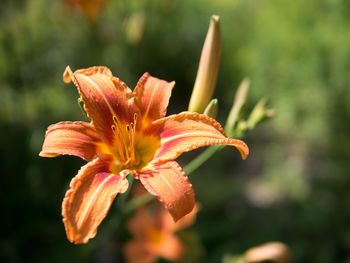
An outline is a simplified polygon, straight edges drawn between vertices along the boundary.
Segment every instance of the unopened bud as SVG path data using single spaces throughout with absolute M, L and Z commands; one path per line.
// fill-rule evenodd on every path
M 216 99 L 212 99 L 208 105 L 205 109 L 203 114 L 214 119 L 215 119 L 218 111 L 218 100 Z
M 144 33 L 145 15 L 142 13 L 133 13 L 127 21 L 125 26 L 126 38 L 129 43 L 133 45 L 135 45 L 139 44 L 142 38 Z
M 249 78 L 245 78 L 240 84 L 236 92 L 235 99 L 234 97 L 233 105 L 228 116 L 225 127 L 226 132 L 230 135 L 230 134 L 234 129 L 241 114 L 243 106 L 245 105 L 249 88 L 250 82 Z
M 213 15 L 211 19 L 208 32 L 203 46 L 197 74 L 192 94 L 189 105 L 189 111 L 202 113 L 208 104 L 212 97 L 215 89 L 219 66 L 220 57 L 221 41 L 221 37 L 219 21 L 219 16 Z
M 253 129 L 255 126 L 261 122 L 274 116 L 275 113 L 274 110 L 270 109 L 266 109 L 267 100 L 264 98 L 258 102 L 251 112 L 247 121 L 247 126 L 248 124 L 249 129 Z

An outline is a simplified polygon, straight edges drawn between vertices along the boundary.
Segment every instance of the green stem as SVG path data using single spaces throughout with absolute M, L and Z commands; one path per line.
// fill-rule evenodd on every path
M 183 168 L 186 174 L 188 175 L 194 171 L 198 168 L 205 162 L 213 155 L 217 152 L 221 150 L 226 146 L 224 145 L 215 145 L 211 146 L 204 151 L 198 156 L 189 163 Z M 234 137 L 238 137 L 234 135 L 236 135 L 236 132 L 231 130 L 225 130 L 225 131 L 228 135 L 230 138 Z M 242 135 L 244 133 L 243 131 Z
M 184 169 L 185 173 L 188 175 L 194 171 L 198 168 L 205 162 L 214 154 L 218 151 L 225 147 L 222 145 L 213 145 L 215 146 L 211 146 L 204 151 L 198 156 L 185 166 Z
M 132 176 L 131 174 L 127 176 L 127 178 L 129 185 L 127 190 L 123 195 L 122 193 L 119 197 L 119 202 L 117 202 L 117 205 L 120 209 L 122 211 L 124 210 L 124 206 L 127 199 L 130 193 L 134 180 L 133 174 Z
M 146 204 L 151 201 L 156 197 L 148 193 L 146 193 L 133 199 L 127 203 L 126 204 L 123 210 L 124 215 L 128 215 L 141 206 Z

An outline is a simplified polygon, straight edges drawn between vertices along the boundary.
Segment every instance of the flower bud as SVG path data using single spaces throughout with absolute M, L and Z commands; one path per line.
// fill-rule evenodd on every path
M 265 120 L 273 117 L 275 113 L 273 109 L 267 109 L 266 106 L 267 102 L 265 98 L 263 98 L 258 102 L 251 112 L 247 121 L 247 126 L 248 124 L 249 129 L 253 129 L 256 125 Z
M 135 45 L 139 44 L 142 39 L 144 33 L 145 25 L 145 16 L 143 13 L 139 12 L 131 15 L 127 21 L 125 27 L 126 38 L 129 43 L 133 45 Z
M 219 16 L 213 15 L 211 19 L 208 32 L 203 46 L 197 74 L 191 98 L 189 105 L 189 111 L 202 113 L 208 104 L 211 99 L 213 95 L 216 83 L 218 72 L 220 58 L 221 40 L 221 36 L 219 22 Z
M 215 119 L 216 116 L 218 111 L 218 100 L 216 99 L 212 99 L 208 105 L 205 109 L 203 114 L 214 119 Z
M 267 109 L 266 106 L 267 102 L 265 98 L 263 98 L 258 102 L 249 115 L 249 116 L 247 120 L 238 120 L 235 125 L 231 132 L 232 133 L 228 132 L 228 135 L 233 135 L 233 133 L 236 137 L 240 137 L 246 132 L 252 130 L 260 123 L 265 120 L 273 117 L 275 113 L 276 112 L 272 109 Z
M 247 98 L 247 94 L 249 89 L 250 81 L 249 79 L 245 78 L 241 83 L 238 88 L 233 102 L 233 105 L 227 119 L 225 127 L 225 130 L 228 134 L 230 136 L 233 130 L 234 130 L 240 115 L 242 111 L 242 109 L 245 104 Z

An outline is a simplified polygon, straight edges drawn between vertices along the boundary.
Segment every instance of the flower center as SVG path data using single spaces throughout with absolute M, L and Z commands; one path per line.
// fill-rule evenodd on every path
M 135 112 L 133 122 L 129 123 L 124 128 L 123 126 L 116 116 L 113 116 L 113 121 L 114 123 L 111 127 L 116 137 L 117 137 L 116 144 L 117 151 L 123 166 L 127 168 L 133 167 L 139 163 L 140 159 L 136 156 L 135 151 L 135 137 L 136 127 L 137 115 Z
M 160 138 L 158 134 L 154 132 L 150 132 L 144 129 L 143 128 L 136 112 L 134 115 L 133 121 L 129 123 L 122 121 L 115 116 L 113 116 L 113 124 L 111 125 L 115 138 L 113 145 L 109 146 L 106 151 L 114 156 L 114 160 L 111 165 L 111 170 L 116 173 L 119 173 L 121 169 L 125 169 L 137 171 L 141 171 L 153 158 L 160 147 Z M 138 129 L 136 128 L 138 123 Z
M 155 245 L 158 245 L 162 243 L 163 239 L 163 234 L 161 230 L 160 229 L 152 228 L 147 231 L 148 237 L 151 243 Z

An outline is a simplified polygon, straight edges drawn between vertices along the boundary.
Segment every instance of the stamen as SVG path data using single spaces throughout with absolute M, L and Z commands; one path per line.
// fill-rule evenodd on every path
M 137 117 L 138 117 L 137 113 L 134 113 L 134 122 L 133 123 L 136 130 L 137 127 Z
M 122 145 L 121 144 L 120 140 L 116 140 L 117 144 L 117 146 L 121 160 L 124 164 L 125 161 L 125 158 Z M 116 125 L 112 125 L 111 127 L 115 135 L 117 135 L 119 138 L 119 133 L 116 127 L 114 126 Z
M 130 158 L 127 145 L 124 137 L 122 132 L 120 123 L 116 116 L 114 114 L 113 119 L 114 123 L 116 124 L 118 129 L 117 129 L 120 140 L 121 140 L 124 147 L 126 158 L 128 160 Z
M 130 165 L 133 165 L 134 162 L 133 157 L 132 140 L 132 136 L 131 135 L 133 127 L 133 125 L 131 122 L 129 127 L 129 125 L 126 125 L 126 127 L 128 135 L 129 142 L 130 152 Z
M 131 162 L 134 163 L 135 161 L 135 151 L 134 146 L 135 136 L 135 132 L 136 128 L 135 123 L 132 123 L 130 124 L 131 128 L 131 132 L 129 133 L 130 141 L 130 150 Z
M 134 150 L 135 142 L 136 122 L 137 118 L 137 114 L 135 112 L 134 115 L 134 121 L 129 124 L 125 125 L 127 137 L 125 137 L 125 133 L 124 132 L 121 128 L 121 124 L 116 116 L 113 116 L 113 119 L 114 125 L 112 125 L 112 129 L 113 131 L 116 135 L 118 139 L 116 141 L 117 147 L 120 155 L 121 161 L 122 162 L 124 166 L 128 166 L 129 167 L 134 165 L 135 163 L 135 148 Z M 128 147 L 129 144 L 129 149 Z
M 114 123 L 118 125 L 118 121 L 116 116 L 113 116 L 113 119 Z

